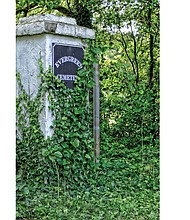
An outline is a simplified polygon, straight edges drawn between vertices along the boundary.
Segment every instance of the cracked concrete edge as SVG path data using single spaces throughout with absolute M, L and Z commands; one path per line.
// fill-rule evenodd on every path
M 75 25 L 77 25 L 76 20 L 73 18 L 61 16 L 57 16 L 52 14 L 40 14 L 42 15 L 37 15 L 26 17 L 20 18 L 19 20 L 19 24 L 25 24 L 32 23 L 40 21 L 47 21 L 63 23 Z
M 74 25 L 74 22 L 68 23 L 70 22 L 63 22 L 63 21 L 65 17 L 60 17 L 60 20 L 58 19 L 59 17 L 57 16 L 53 16 L 57 18 L 52 20 L 48 19 L 41 19 L 43 18 L 38 19 L 38 17 L 32 16 L 34 18 L 28 17 L 28 21 L 31 21 L 29 22 L 22 22 L 22 19 L 21 21 L 16 27 L 16 35 L 19 36 L 24 36 L 29 35 L 27 36 L 42 34 L 46 33 L 65 36 L 70 36 L 74 37 L 81 38 L 95 39 L 95 31 L 92 29 L 76 25 Z M 69 19 L 71 18 L 66 18 Z

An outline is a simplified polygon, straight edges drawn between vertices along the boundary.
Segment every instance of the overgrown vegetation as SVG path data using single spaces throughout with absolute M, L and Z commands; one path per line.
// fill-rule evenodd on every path
M 18 74 L 17 79 L 21 92 L 17 100 L 17 125 L 18 129 L 16 154 L 17 168 L 17 217 L 33 220 L 40 219 L 60 220 L 65 219 L 130 219 L 141 220 L 149 219 L 153 220 L 159 219 L 159 2 L 155 0 L 150 1 L 122 1 L 118 3 L 114 1 L 104 1 L 104 5 L 99 1 L 84 1 L 83 6 L 88 6 L 88 10 L 93 11 L 93 20 L 91 15 L 91 24 L 96 31 L 96 40 L 88 42 L 89 46 L 86 51 L 83 63 L 84 68 L 79 70 L 75 90 L 68 90 L 50 71 L 46 72 L 42 69 L 42 65 L 39 61 L 41 84 L 40 89 L 35 99 L 31 99 L 25 92 Z M 92 99 L 94 82 L 93 81 L 93 63 L 97 61 L 95 57 L 99 57 L 101 93 L 100 97 L 101 129 L 101 150 L 99 163 L 94 164 L 93 156 Z M 39 115 L 43 108 L 43 100 L 47 90 L 49 100 L 51 104 L 51 110 L 55 118 L 53 127 L 54 131 L 52 138 L 44 139 L 38 120 Z M 25 7 L 29 10 L 27 15 L 39 13 L 42 7 L 45 12 L 51 12 L 51 10 L 41 6 L 42 0 L 36 8 Z M 71 11 L 75 1 L 57 2 L 51 4 L 59 4 Z M 24 8 L 18 1 L 17 11 Z M 23 9 L 18 15 L 22 15 Z M 30 1 L 26 2 L 32 6 Z

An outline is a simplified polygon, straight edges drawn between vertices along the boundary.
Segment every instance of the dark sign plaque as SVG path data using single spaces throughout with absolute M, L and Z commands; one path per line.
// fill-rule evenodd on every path
M 59 44 L 53 43 L 53 54 L 52 52 L 53 58 L 53 72 L 58 78 L 64 82 L 66 87 L 72 89 L 74 88 L 74 82 L 76 78 L 77 70 L 78 68 L 82 68 L 82 60 L 84 56 L 84 52 L 83 48 L 75 46 L 70 46 L 62 44 Z

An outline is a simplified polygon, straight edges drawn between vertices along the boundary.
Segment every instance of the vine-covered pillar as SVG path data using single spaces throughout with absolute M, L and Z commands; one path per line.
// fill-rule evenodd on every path
M 57 16 L 48 14 L 50 15 L 40 15 L 22 18 L 21 17 L 16 28 L 16 33 L 17 37 L 16 42 L 16 69 L 20 74 L 20 78 L 25 91 L 30 97 L 32 99 L 36 97 L 39 89 L 40 83 L 41 82 L 39 77 L 40 69 L 39 60 L 40 58 L 43 65 L 43 69 L 46 71 L 51 67 L 53 72 L 59 79 L 63 81 L 68 89 L 73 89 L 78 67 L 82 69 L 82 61 L 84 54 L 85 42 L 84 44 L 83 39 L 95 39 L 95 34 L 94 30 L 84 27 L 78 26 L 75 19 L 71 18 Z M 53 121 L 53 117 L 49 109 L 48 94 L 45 95 L 44 108 L 39 118 L 41 129 L 43 132 L 45 138 L 50 137 L 54 134 L 51 128 Z M 19 93 L 19 86 L 17 86 L 17 96 Z

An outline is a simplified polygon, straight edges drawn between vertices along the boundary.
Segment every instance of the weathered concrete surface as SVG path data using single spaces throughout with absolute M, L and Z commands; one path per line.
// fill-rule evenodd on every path
M 57 23 L 59 22 L 60 23 L 65 23 L 75 25 L 77 25 L 76 20 L 73 18 L 66 17 L 60 16 L 56 16 L 52 14 L 44 14 L 40 15 L 37 15 L 28 17 L 20 18 L 19 21 L 20 24 L 24 24 L 37 22 L 42 21 L 49 21 Z
M 40 70 L 38 60 L 40 57 L 40 53 L 41 55 L 42 62 L 46 60 L 46 50 L 45 52 L 46 45 L 45 36 L 43 35 L 39 35 L 34 37 L 33 36 L 29 37 L 28 36 L 22 37 L 17 38 L 16 43 L 16 68 L 17 72 L 19 72 L 21 76 L 21 80 L 25 90 L 29 96 L 30 95 L 32 98 L 36 97 L 38 90 L 40 82 L 39 76 Z M 45 64 L 43 68 L 46 68 Z

